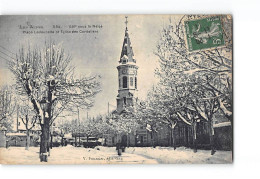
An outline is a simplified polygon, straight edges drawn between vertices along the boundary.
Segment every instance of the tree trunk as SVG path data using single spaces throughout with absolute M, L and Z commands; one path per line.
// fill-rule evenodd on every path
M 172 146 L 172 130 L 170 126 L 169 128 L 170 132 L 169 145 L 170 146 Z
M 151 135 L 152 147 L 155 148 L 156 146 L 155 145 L 155 141 L 154 136 L 155 138 L 154 133 L 152 130 Z
M 192 128 L 193 140 L 193 148 L 195 154 L 197 151 L 197 123 L 195 120 L 192 124 Z
M 159 137 L 157 132 L 156 135 L 156 146 L 159 146 Z
M 80 145 L 80 124 L 79 111 L 79 107 L 77 105 L 78 118 L 78 133 L 79 143 L 79 147 Z
M 174 149 L 175 150 L 176 149 L 176 145 L 174 132 L 174 128 L 171 127 L 171 131 L 170 135 L 171 133 L 170 137 L 171 141 L 171 145 Z
M 81 145 L 80 136 L 81 134 L 79 132 L 79 147 Z
M 47 147 L 48 156 L 50 156 L 50 136 L 51 136 L 49 132 L 48 136 L 48 140 Z
M 45 118 L 44 123 L 42 126 L 41 142 L 40 147 L 40 161 L 43 162 L 47 162 L 48 160 L 49 144 L 49 119 L 47 118 Z
M 176 145 L 174 132 L 174 128 L 172 128 L 172 141 L 174 149 L 175 150 L 176 149 Z
M 30 134 L 28 129 L 27 128 L 26 135 L 26 148 L 24 149 L 29 150 L 30 142 Z
M 186 147 L 189 147 L 189 136 L 188 131 L 189 133 L 188 129 L 189 130 L 188 126 L 185 126 L 185 143 Z
M 130 138 L 130 137 L 128 133 L 127 134 L 127 146 L 129 149 L 129 144 L 130 140 L 129 142 Z
M 209 131 L 210 141 L 211 155 L 214 155 L 215 151 L 216 153 L 214 146 L 214 131 L 213 124 L 213 120 L 211 120 L 213 119 L 209 120 Z
M 61 146 L 63 147 L 64 146 L 63 137 L 61 137 Z
M 50 139 L 51 137 L 50 142 L 50 149 L 52 149 L 53 145 L 53 137 L 50 133 Z

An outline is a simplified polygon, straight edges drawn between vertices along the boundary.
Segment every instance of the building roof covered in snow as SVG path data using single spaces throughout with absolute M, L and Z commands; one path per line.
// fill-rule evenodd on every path
M 18 118 L 18 120 L 16 119 L 17 120 L 15 124 L 14 122 L 14 130 L 22 131 L 26 131 L 26 127 L 21 118 Z M 41 129 L 39 124 L 37 123 L 35 123 L 34 127 L 30 130 L 33 131 L 40 131 Z M 31 127 L 31 123 L 29 123 L 28 125 L 29 129 Z
M 7 131 L 7 128 L 3 126 L 0 126 L 0 131 Z
M 214 128 L 223 127 L 231 126 L 231 122 L 229 121 L 225 122 L 223 122 L 215 124 L 213 124 L 213 126 Z
M 20 133 L 16 132 L 18 133 L 7 133 L 6 136 L 21 136 L 19 137 L 23 136 L 27 136 L 26 135 L 25 133 Z

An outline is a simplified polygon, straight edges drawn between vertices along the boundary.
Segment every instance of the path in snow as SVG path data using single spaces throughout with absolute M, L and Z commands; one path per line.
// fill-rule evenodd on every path
M 100 150 L 94 149 L 90 149 L 79 147 L 68 146 L 66 147 L 56 147 L 51 150 L 51 155 L 48 159 L 47 163 L 39 161 L 39 147 L 32 147 L 27 151 L 22 147 L 11 147 L 7 149 L 3 148 L 0 148 L 0 163 L 5 164 L 125 164 L 123 163 L 130 164 L 154 164 L 158 163 L 157 160 L 152 159 L 136 154 L 127 153 L 123 153 L 122 156 L 118 156 L 114 147 L 109 148 L 107 147 L 99 147 Z

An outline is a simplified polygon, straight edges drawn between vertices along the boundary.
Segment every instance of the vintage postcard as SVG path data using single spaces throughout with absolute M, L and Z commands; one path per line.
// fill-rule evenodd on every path
M 4 15 L 0 17 L 0 164 L 220 164 L 229 164 L 233 162 L 233 68 L 232 15 L 206 14 L 202 15 L 16 15 Z

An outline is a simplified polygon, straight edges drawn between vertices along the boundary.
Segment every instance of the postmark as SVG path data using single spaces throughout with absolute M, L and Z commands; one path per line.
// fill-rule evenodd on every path
M 221 20 L 221 16 L 212 16 L 210 17 L 193 20 L 188 20 L 184 22 L 186 34 L 186 38 L 187 46 L 189 51 L 193 51 L 206 49 L 218 47 L 226 45 L 225 44 L 225 42 L 223 34 L 223 30 Z

